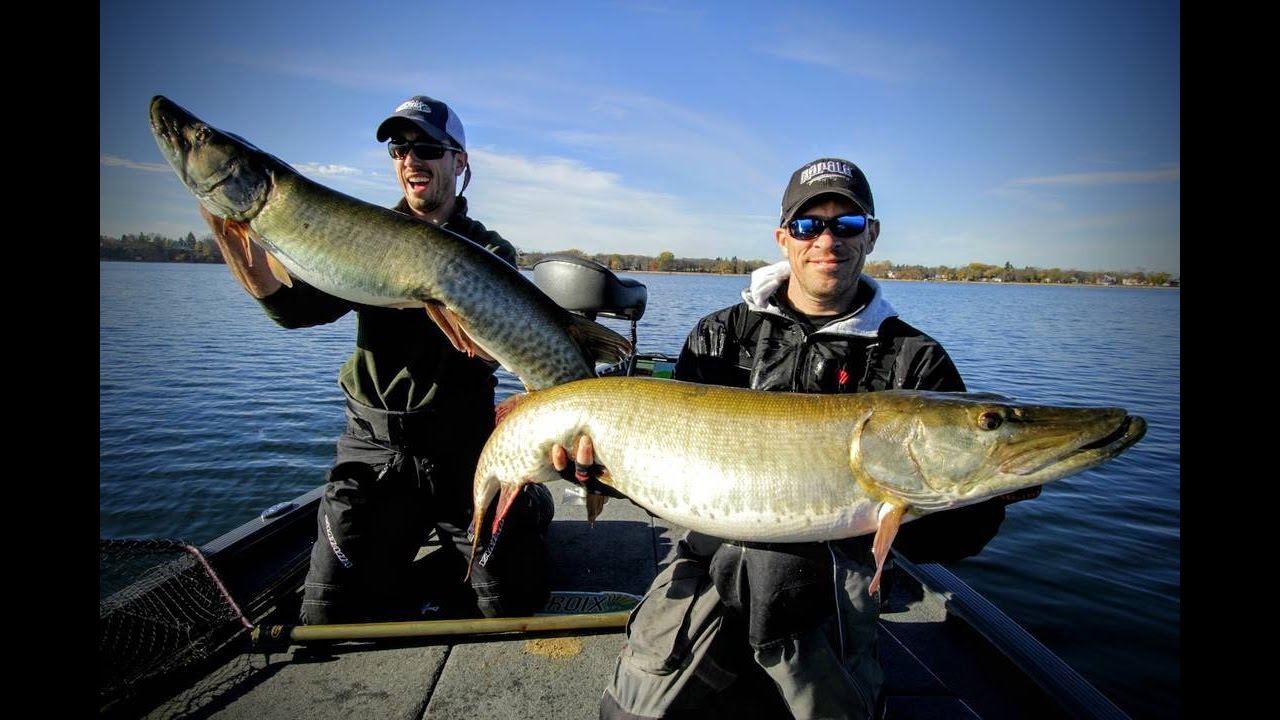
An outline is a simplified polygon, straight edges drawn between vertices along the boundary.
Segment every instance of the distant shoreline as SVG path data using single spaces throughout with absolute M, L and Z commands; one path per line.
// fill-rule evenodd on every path
M 907 279 L 870 276 L 878 281 L 915 283 L 994 285 L 1049 286 L 1115 288 L 1154 289 L 1180 290 L 1180 285 L 1173 286 L 1153 285 L 1126 285 L 1119 283 L 1109 284 L 1073 283 L 1039 283 L 1008 281 L 973 281 L 969 280 Z M 613 272 L 624 275 L 637 274 L 666 275 L 692 275 L 714 277 L 739 277 L 748 278 L 750 273 L 712 273 L 696 271 L 659 271 L 637 270 L 619 270 Z
M 984 285 L 1054 286 L 1067 287 L 1118 288 L 1179 290 L 1181 285 L 1127 285 L 1120 283 L 1109 284 L 1087 283 L 1038 283 L 1007 281 L 944 280 L 934 279 L 908 279 L 879 277 L 872 275 L 878 281 L 913 283 L 963 284 Z M 622 275 L 640 274 L 651 275 L 667 275 L 750 278 L 750 273 L 713 273 L 701 271 L 616 270 L 615 273 Z M 111 259 L 100 258 L 100 262 L 207 265 L 214 264 L 226 265 L 221 260 L 200 262 L 186 261 Z M 532 268 L 519 268 L 526 271 Z
M 1147 284 L 1143 285 L 1125 285 L 1121 283 L 1107 284 L 1083 283 L 1041 283 L 1006 281 L 998 281 L 940 280 L 935 279 L 927 280 L 921 280 L 875 277 L 879 281 L 914 283 L 965 284 L 982 285 L 1002 285 L 1039 286 L 1081 287 L 1094 288 L 1122 288 L 1179 290 L 1181 285 L 1172 285 L 1168 286 Z

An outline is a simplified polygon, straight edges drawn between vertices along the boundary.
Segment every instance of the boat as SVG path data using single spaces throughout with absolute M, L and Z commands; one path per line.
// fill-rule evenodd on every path
M 100 559 L 99 715 L 105 718 L 309 718 L 519 718 L 523 720 L 593 718 L 621 646 L 628 611 L 640 599 L 683 529 L 623 500 L 612 500 L 592 525 L 577 489 L 559 481 L 548 486 L 561 498 L 548 537 L 554 554 L 553 597 L 546 611 L 533 617 L 318 626 L 295 625 L 323 486 L 284 501 L 203 546 L 164 540 L 101 539 Z M 879 649 L 885 674 L 885 718 L 969 718 L 987 720 L 1022 718 L 1128 718 L 1124 711 L 993 604 L 940 564 L 915 564 L 894 550 L 883 583 Z M 633 346 L 648 295 L 645 287 L 587 259 L 550 255 L 532 268 L 535 283 L 562 306 L 593 319 L 599 316 L 630 321 Z M 673 356 L 641 352 L 599 373 L 671 377 Z M 429 568 L 437 543 L 428 538 L 415 564 Z

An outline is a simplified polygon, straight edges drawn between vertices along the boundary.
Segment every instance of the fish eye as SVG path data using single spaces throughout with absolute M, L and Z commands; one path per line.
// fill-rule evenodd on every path
M 990 410 L 982 413 L 978 419 L 978 425 L 980 429 L 988 431 L 996 429 L 1002 425 L 1004 421 L 1003 415 L 996 411 Z

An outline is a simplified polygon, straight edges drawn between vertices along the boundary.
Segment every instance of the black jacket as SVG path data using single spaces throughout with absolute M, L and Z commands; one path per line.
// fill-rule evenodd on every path
M 346 395 L 362 405 L 393 411 L 416 411 L 430 408 L 477 417 L 492 417 L 497 364 L 458 352 L 424 310 L 388 308 L 356 304 L 321 291 L 297 279 L 291 288 L 286 286 L 259 301 L 273 320 L 285 328 L 307 327 L 334 322 L 354 309 L 357 315 L 356 347 L 339 372 L 339 383 Z M 516 249 L 501 236 L 468 216 L 466 198 L 459 197 L 453 215 L 441 226 L 469 239 L 516 266 Z M 407 202 L 403 199 L 393 209 L 408 215 Z
M 864 392 L 897 389 L 965 391 L 964 381 L 944 348 L 931 337 L 900 319 L 872 278 L 861 277 L 853 311 L 818 327 L 784 301 L 789 266 L 783 262 L 756 271 L 741 303 L 710 314 L 699 320 L 686 339 L 672 376 L 679 380 L 765 390 L 823 393 Z M 979 504 L 930 515 L 902 525 L 892 546 L 915 562 L 951 562 L 978 553 L 996 533 L 1004 518 L 1004 501 L 990 500 Z

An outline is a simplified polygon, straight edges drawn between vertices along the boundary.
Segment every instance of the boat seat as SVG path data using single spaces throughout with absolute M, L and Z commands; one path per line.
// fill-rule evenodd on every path
M 532 269 L 534 284 L 562 307 L 594 320 L 597 314 L 635 322 L 643 315 L 647 302 L 647 287 L 636 280 L 619 278 L 607 267 L 594 261 L 570 255 L 551 255 L 535 263 Z

